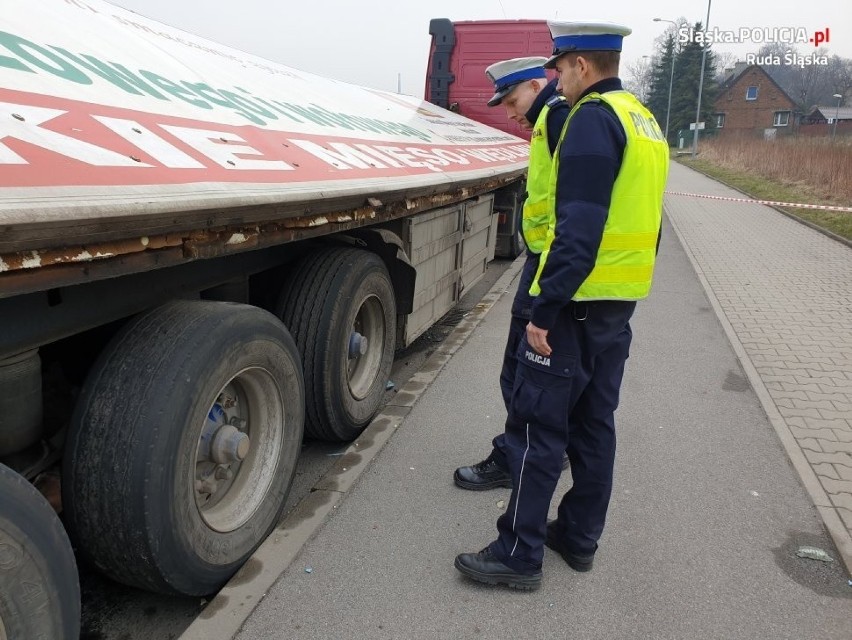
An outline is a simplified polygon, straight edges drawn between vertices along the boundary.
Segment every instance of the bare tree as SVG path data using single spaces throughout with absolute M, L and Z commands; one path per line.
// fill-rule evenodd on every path
M 717 81 L 721 81 L 726 75 L 726 70 L 732 68 L 737 61 L 737 56 L 731 52 L 715 51 L 715 73 Z
M 679 51 L 684 44 L 678 41 L 678 31 L 682 28 L 688 28 L 692 25 L 685 17 L 681 16 L 675 20 L 677 26 L 671 24 L 666 21 L 667 28 L 654 39 L 654 49 L 659 52 L 664 49 L 667 39 L 671 34 L 674 38 L 676 47 L 676 51 Z
M 840 94 L 847 98 L 852 91 L 852 60 L 833 55 L 829 59 L 828 64 L 825 70 L 825 93 L 831 95 Z
M 802 112 L 807 113 L 814 104 L 825 102 L 826 97 L 838 93 L 844 94 L 852 88 L 852 61 L 836 56 L 829 56 L 826 48 L 810 49 L 806 52 L 811 55 L 828 58 L 828 64 L 785 64 L 788 54 L 803 55 L 797 48 L 781 43 L 773 43 L 762 46 L 758 54 L 764 61 L 768 55 L 783 63 L 781 64 L 766 64 L 762 66 L 770 75 L 798 105 Z
M 636 96 L 641 102 L 645 103 L 649 95 L 654 65 L 653 59 L 649 56 L 643 56 L 634 62 L 626 65 L 626 72 L 624 80 L 624 84 L 625 88 Z
M 795 97 L 803 111 L 807 112 L 817 98 L 820 91 L 820 85 L 824 82 L 827 75 L 827 66 L 814 64 L 802 67 L 791 65 Z M 827 55 L 827 52 L 822 48 L 818 48 L 813 53 L 818 56 Z

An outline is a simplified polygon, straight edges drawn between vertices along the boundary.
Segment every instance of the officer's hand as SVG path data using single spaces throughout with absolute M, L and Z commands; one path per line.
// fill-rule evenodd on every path
M 547 342 L 548 330 L 540 328 L 530 322 L 527 326 L 527 340 L 529 345 L 540 355 L 547 356 L 551 355 L 552 350 Z

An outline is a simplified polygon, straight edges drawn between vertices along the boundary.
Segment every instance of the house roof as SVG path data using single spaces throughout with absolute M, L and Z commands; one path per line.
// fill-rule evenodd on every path
M 764 66 L 760 65 L 749 65 L 744 62 L 737 62 L 730 72 L 725 78 L 720 85 L 719 92 L 716 102 L 719 102 L 724 94 L 748 71 L 755 69 L 759 69 L 763 74 L 790 102 L 795 108 L 796 102 L 780 85 L 772 76 Z
M 738 79 L 739 77 L 749 66 L 746 62 L 738 61 L 733 67 L 725 70 L 725 75 L 720 84 L 720 91 L 724 91 Z
M 835 113 L 838 120 L 852 120 L 852 107 L 848 106 L 839 108 L 836 106 L 816 106 L 807 114 L 812 117 L 818 112 L 826 119 L 835 118 Z

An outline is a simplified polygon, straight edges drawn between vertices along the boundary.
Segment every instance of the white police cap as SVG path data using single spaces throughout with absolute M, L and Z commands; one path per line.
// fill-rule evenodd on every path
M 622 51 L 622 39 L 633 31 L 629 28 L 624 26 L 606 22 L 561 22 L 547 21 L 553 41 L 553 50 L 552 55 L 544 64 L 544 68 L 553 68 L 557 59 L 567 53 L 585 51 Z
M 518 84 L 528 80 L 547 77 L 543 65 L 548 58 L 542 57 L 525 57 L 511 59 L 495 63 L 486 68 L 486 76 L 495 84 L 495 95 L 486 103 L 490 107 L 498 105 Z

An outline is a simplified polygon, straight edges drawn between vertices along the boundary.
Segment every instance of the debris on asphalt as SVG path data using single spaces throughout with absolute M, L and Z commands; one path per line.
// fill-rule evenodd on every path
M 496 504 L 498 508 L 503 509 L 505 508 L 505 501 L 503 500 L 499 500 Z
M 307 566 L 304 570 L 306 574 L 307 573 L 310 574 L 313 572 L 313 568 L 311 566 Z
M 750 491 L 750 495 L 751 495 L 754 497 L 758 497 L 761 495 L 756 491 Z
M 395 389 L 396 386 L 394 382 L 390 380 L 388 380 L 386 386 L 386 390 L 391 390 Z
M 823 550 L 818 548 L 805 546 L 806 547 L 800 547 L 796 555 L 801 558 L 804 558 L 822 562 L 833 562 L 833 558 Z

